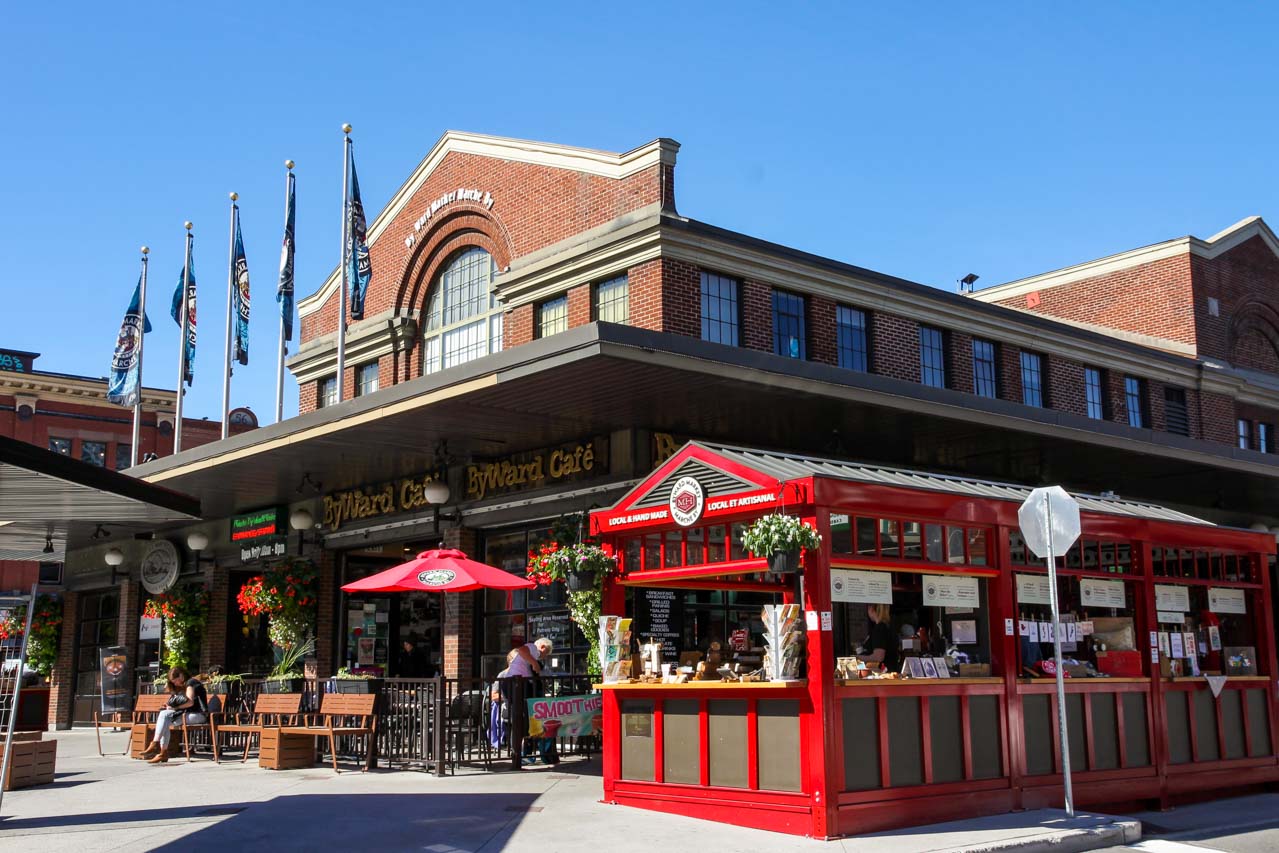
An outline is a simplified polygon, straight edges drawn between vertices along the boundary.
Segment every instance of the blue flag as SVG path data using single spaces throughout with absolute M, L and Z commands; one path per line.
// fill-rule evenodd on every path
M 243 243 L 237 205 L 232 263 L 234 284 L 232 291 L 232 304 L 234 324 L 232 339 L 232 359 L 247 366 L 249 357 L 248 340 L 250 309 L 250 290 L 249 277 Z
M 142 316 L 141 295 L 141 279 L 140 278 L 120 328 L 112 360 L 108 390 L 108 400 L 121 406 L 132 407 L 138 402 L 140 391 L 140 362 L 139 355 L 142 345 L 142 333 L 151 331 L 150 320 Z
M 295 247 L 294 240 L 295 218 L 295 175 L 290 171 L 287 178 L 288 186 L 285 229 L 281 253 L 279 279 L 276 298 L 280 306 L 285 341 L 291 341 L 293 332 L 294 298 L 294 257 Z
M 189 387 L 193 382 L 193 368 L 196 346 L 196 280 L 193 268 L 193 259 L 189 240 L 188 247 L 186 269 L 188 277 L 188 296 L 187 300 L 188 330 L 183 352 L 183 377 Z M 181 328 L 182 323 L 181 314 L 183 283 L 183 272 L 180 271 L 171 306 L 171 315 Z
M 369 249 L 366 242 L 367 236 L 367 226 L 361 199 L 352 149 L 350 157 L 350 196 L 347 201 L 350 245 L 348 252 L 348 279 L 350 283 L 350 319 L 355 320 L 363 319 L 365 297 L 372 273 Z

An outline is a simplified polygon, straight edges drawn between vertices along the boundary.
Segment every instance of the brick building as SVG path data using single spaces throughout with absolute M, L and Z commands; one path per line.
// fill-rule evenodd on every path
M 337 587 L 443 540 L 516 572 L 561 515 L 610 504 L 686 438 L 702 438 L 1034 484 L 1049 482 L 1168 504 L 1224 524 L 1279 527 L 1273 500 L 1279 470 L 1268 440 L 1236 446 L 1237 420 L 1268 436 L 1279 399 L 1269 301 L 1275 279 L 1273 234 L 1257 219 L 1209 241 L 1175 241 L 1148 263 L 1086 265 L 1059 284 L 1017 282 L 970 296 L 941 290 L 725 230 L 685 216 L 675 206 L 677 143 L 662 138 L 623 154 L 449 132 L 432 148 L 368 228 L 373 272 L 364 319 L 348 324 L 342 394 L 335 374 L 339 276 L 336 270 L 300 305 L 301 347 L 288 363 L 299 384 L 300 417 L 142 466 L 138 477 L 199 497 L 205 513 L 216 626 L 204 658 L 232 665 L 231 639 L 244 629 L 230 602 L 241 578 L 262 566 L 229 541 L 227 520 L 237 513 L 278 506 L 284 518 L 304 509 L 317 527 L 287 536 L 288 552 L 313 558 L 323 570 L 317 643 L 321 675 L 345 663 L 396 672 L 398 640 L 417 636 L 448 675 L 486 673 L 521 639 L 554 631 L 566 669 L 582 668 L 584 647 L 568 626 L 560 600 L 472 596 L 347 597 Z M 69 561 L 79 588 L 108 584 L 97 546 Z M 422 482 L 446 481 L 451 497 L 439 507 L 413 499 Z M 1100 289 L 1092 302 L 1067 294 L 1077 284 Z

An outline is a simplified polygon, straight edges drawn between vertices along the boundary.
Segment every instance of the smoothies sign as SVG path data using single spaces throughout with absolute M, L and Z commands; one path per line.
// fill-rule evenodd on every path
M 590 736 L 602 733 L 602 695 L 584 695 L 528 699 L 529 735 L 554 738 Z

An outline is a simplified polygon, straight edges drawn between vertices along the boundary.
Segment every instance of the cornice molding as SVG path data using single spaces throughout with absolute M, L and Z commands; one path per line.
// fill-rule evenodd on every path
M 396 317 L 391 309 L 359 322 L 348 329 L 345 346 L 346 365 L 352 368 L 404 348 L 404 326 L 407 321 L 415 326 L 412 337 L 416 338 L 416 311 L 412 318 Z M 299 384 L 318 380 L 334 374 L 336 370 L 336 356 L 337 334 L 333 332 L 314 339 L 286 361 L 286 365 Z

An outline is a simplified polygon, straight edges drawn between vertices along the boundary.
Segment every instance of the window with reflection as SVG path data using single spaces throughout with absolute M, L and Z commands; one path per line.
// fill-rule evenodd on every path
M 458 252 L 448 263 L 432 285 L 427 304 L 423 347 L 423 373 L 428 374 L 459 365 L 501 349 L 502 329 L 502 315 L 492 290 L 493 262 L 488 252 L 478 247 L 471 247 Z

